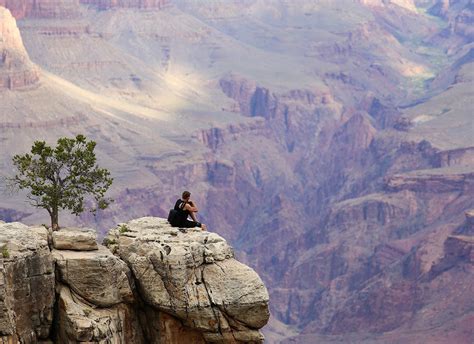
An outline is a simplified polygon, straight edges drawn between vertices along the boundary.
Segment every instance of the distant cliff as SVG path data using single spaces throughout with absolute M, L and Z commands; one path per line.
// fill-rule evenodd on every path
M 267 323 L 269 316 L 267 290 L 258 275 L 251 269 L 233 259 L 233 249 L 217 234 L 191 229 L 184 232 L 170 226 L 164 219 L 149 217 L 131 221 L 109 231 L 103 246 L 96 243 L 96 235 L 94 230 L 68 228 L 52 233 L 42 227 L 29 227 L 20 223 L 0 223 L 0 343 L 35 343 L 42 340 L 51 340 L 57 343 L 73 343 L 77 342 L 104 343 L 262 343 L 263 337 L 258 330 Z
M 24 88 L 38 83 L 39 79 L 39 70 L 31 61 L 26 51 L 15 19 L 7 8 L 0 7 L 0 91 L 7 89 L 11 90 Z

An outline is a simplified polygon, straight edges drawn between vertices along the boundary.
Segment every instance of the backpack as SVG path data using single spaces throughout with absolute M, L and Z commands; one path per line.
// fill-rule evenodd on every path
M 172 227 L 179 227 L 180 211 L 173 208 L 174 209 L 170 209 L 167 220 L 168 220 Z M 186 202 L 182 202 L 180 205 L 180 209 L 182 210 L 186 204 Z M 181 207 L 182 204 L 182 209 Z
M 167 220 L 172 225 L 170 226 L 176 227 L 177 225 L 176 221 L 178 218 L 179 214 L 177 210 L 173 209 L 172 208 L 169 212 Z

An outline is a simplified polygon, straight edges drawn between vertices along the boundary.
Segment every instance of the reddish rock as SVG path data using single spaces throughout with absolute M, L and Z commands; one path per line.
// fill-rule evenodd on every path
M 395 175 L 387 178 L 386 183 L 387 188 L 394 191 L 403 190 L 409 190 L 434 193 L 432 192 L 471 191 L 474 187 L 474 172 L 451 172 L 447 169 L 445 174 L 437 173 L 434 169 L 434 173 L 423 171 L 402 175 Z
M 467 148 L 462 148 L 444 151 L 439 152 L 437 159 L 438 159 L 437 164 L 439 167 L 460 166 L 464 165 L 465 166 L 474 165 L 474 147 L 469 147 Z

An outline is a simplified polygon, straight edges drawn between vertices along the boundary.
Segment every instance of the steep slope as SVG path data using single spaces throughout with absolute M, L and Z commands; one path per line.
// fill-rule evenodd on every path
M 8 9 L 0 7 L 0 92 L 5 89 L 15 90 L 35 85 L 39 80 L 39 71 L 30 60 L 28 55 L 24 47 L 22 39 L 15 20 Z

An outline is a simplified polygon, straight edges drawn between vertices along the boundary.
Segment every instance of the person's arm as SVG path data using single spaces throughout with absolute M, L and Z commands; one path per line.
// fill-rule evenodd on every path
M 196 212 L 198 212 L 198 208 L 196 207 L 194 203 L 191 202 L 191 205 L 190 202 L 188 202 L 184 207 L 185 210 L 187 210 L 191 213 Z

